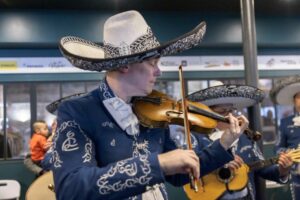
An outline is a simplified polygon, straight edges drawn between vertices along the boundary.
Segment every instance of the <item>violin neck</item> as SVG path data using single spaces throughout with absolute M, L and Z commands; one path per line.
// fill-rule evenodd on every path
M 229 120 L 223 116 L 216 113 L 211 112 L 203 109 L 200 109 L 192 105 L 188 105 L 188 110 L 191 112 L 199 114 L 216 120 L 219 121 L 227 123 L 229 123 Z

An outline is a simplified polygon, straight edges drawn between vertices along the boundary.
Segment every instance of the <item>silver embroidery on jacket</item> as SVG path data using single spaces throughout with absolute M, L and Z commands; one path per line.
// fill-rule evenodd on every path
M 103 128 L 104 127 L 114 128 L 114 126 L 113 122 L 106 121 L 101 124 Z
M 85 152 L 84 156 L 81 157 L 85 160 L 83 160 L 84 164 L 86 162 L 90 162 L 92 158 L 92 142 L 90 139 L 85 145 Z
M 148 141 L 145 141 L 141 143 L 134 142 L 133 145 L 134 148 L 133 153 L 133 158 L 131 158 L 117 162 L 115 165 L 110 167 L 110 169 L 97 180 L 97 185 L 99 188 L 99 193 L 103 195 L 108 194 L 111 192 L 115 192 L 134 187 L 137 185 L 147 185 L 153 177 L 148 176 L 151 172 L 150 164 L 148 160 L 148 157 L 150 153 L 148 149 Z M 129 178 L 124 181 L 118 181 L 114 183 L 109 183 L 109 179 L 115 176 L 117 174 L 125 174 Z M 139 167 L 136 163 L 129 163 L 132 159 L 136 158 L 137 156 L 142 163 Z M 142 169 L 143 175 L 139 177 L 135 177 L 138 172 L 138 167 Z
M 99 87 L 99 88 L 103 95 L 104 100 L 108 99 L 113 97 L 113 96 L 110 92 L 106 83 L 104 82 L 106 81 L 101 81 Z
M 70 131 L 65 135 L 67 135 L 67 139 L 63 142 L 62 146 L 62 150 L 65 151 L 73 151 L 79 149 L 79 147 L 75 137 L 75 133 Z
M 243 152 L 249 150 L 247 149 L 252 149 L 252 146 L 251 145 L 247 145 L 241 148 L 240 147 L 240 152 L 242 155 Z
M 82 155 L 83 161 L 81 162 L 91 162 L 92 158 L 93 144 L 92 142 L 86 135 L 80 127 L 75 121 L 65 121 L 67 122 L 63 122 L 57 130 L 57 132 L 54 137 L 53 143 L 53 147 L 54 151 L 52 153 L 52 158 L 54 165 L 55 168 L 61 167 L 63 162 L 60 158 L 60 156 L 57 150 L 57 142 L 59 138 L 59 137 L 64 134 L 62 132 L 68 128 L 73 127 L 74 129 L 78 129 L 80 132 L 84 137 L 86 142 L 85 145 L 84 152 L 85 152 L 83 156 Z M 66 135 L 67 139 L 63 142 L 62 147 L 61 146 L 62 151 L 71 151 L 79 149 L 78 143 L 76 141 L 75 137 L 75 133 L 71 131 L 68 131 Z
M 248 183 L 248 187 L 250 194 L 252 200 L 255 200 L 255 197 L 254 190 L 250 181 Z
M 57 151 L 53 151 L 52 154 L 52 158 L 54 165 L 55 168 L 61 167 L 62 162 L 63 163 L 60 159 L 60 157 Z
M 115 145 L 116 147 L 116 142 L 114 138 L 110 143 L 110 145 L 114 147 Z
M 254 145 L 253 151 L 256 156 L 261 160 L 265 160 L 265 159 L 259 147 L 258 146 L 256 142 Z
M 160 186 L 161 190 L 164 194 L 166 198 L 167 199 L 168 199 L 168 195 L 166 187 L 164 183 L 161 183 Z
M 51 159 L 52 162 L 54 167 L 57 168 L 63 166 L 60 164 L 64 163 L 62 162 L 59 155 L 56 149 L 56 144 L 59 137 L 58 131 L 57 131 L 53 138 L 53 141 L 52 146 L 53 150 L 51 154 L 52 154 Z

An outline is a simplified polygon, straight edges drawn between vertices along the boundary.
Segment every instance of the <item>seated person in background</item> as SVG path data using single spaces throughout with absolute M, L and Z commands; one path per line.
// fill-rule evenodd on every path
M 204 89 L 189 95 L 187 98 L 192 101 L 199 102 L 207 105 L 215 112 L 223 116 L 227 116 L 228 114 L 236 109 L 242 109 L 253 105 L 262 101 L 264 96 L 263 91 L 250 86 L 234 85 L 221 85 Z M 250 199 L 255 200 L 255 193 L 254 176 L 257 175 L 263 178 L 281 183 L 285 183 L 288 181 L 289 171 L 293 163 L 290 157 L 286 154 L 282 153 L 279 158 L 278 164 L 251 171 L 249 174 L 250 181 L 248 181 L 247 187 L 240 191 L 231 192 L 227 192 L 218 199 Z M 233 170 L 237 170 L 244 163 L 249 164 L 261 160 L 265 160 L 259 148 L 253 139 L 253 136 L 244 134 L 231 145 L 232 152 L 235 156 L 235 160 L 229 162 L 226 166 Z M 204 148 L 220 137 L 224 130 L 228 128 L 229 124 L 219 121 L 215 131 L 209 135 L 199 134 L 195 133 L 194 135 L 199 145 L 197 147 Z
M 7 158 L 11 158 L 12 157 L 10 145 L 7 141 L 7 148 L 6 150 L 7 154 Z M 4 134 L 2 130 L 0 133 L 0 143 L 1 147 L 3 145 L 4 147 Z M 4 148 L 0 148 L 0 158 L 4 158 L 5 154 L 4 156 Z
M 35 164 L 31 159 L 31 155 L 29 154 L 27 154 L 24 159 L 24 162 L 23 162 L 27 169 L 28 169 L 36 175 L 36 177 L 37 177 L 43 174 L 43 168 Z
M 37 165 L 41 167 L 41 162 L 44 158 L 44 156 L 46 152 L 49 148 L 51 143 L 47 142 L 47 137 L 49 133 L 48 127 L 45 121 L 40 120 L 35 122 L 34 122 L 33 126 L 34 132 L 30 141 L 30 148 L 31 160 Z

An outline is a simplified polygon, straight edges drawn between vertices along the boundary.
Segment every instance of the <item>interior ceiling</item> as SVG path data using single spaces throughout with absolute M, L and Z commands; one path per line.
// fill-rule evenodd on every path
M 240 0 L 184 0 L 186 1 L 178 0 L 0 0 L 0 8 L 5 9 L 75 9 L 117 11 L 122 11 L 132 9 L 136 9 L 142 11 L 189 11 L 212 12 L 225 12 L 240 13 Z M 260 14 L 264 14 L 293 15 L 297 15 L 300 11 L 300 0 L 254 0 L 256 13 Z

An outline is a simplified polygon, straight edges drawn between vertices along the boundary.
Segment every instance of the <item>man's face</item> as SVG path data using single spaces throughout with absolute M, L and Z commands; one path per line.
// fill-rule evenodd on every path
M 215 112 L 223 116 L 227 116 L 227 115 L 235 110 L 235 109 L 232 104 L 221 104 L 217 105 L 211 106 L 209 107 Z
M 294 97 L 294 105 L 297 112 L 300 112 L 300 92 L 298 92 Z
M 157 64 L 158 64 L 159 59 L 157 58 L 153 58 L 146 60 L 141 63 L 136 63 L 129 66 L 128 74 L 130 77 L 128 80 L 131 86 L 135 88 L 134 96 L 145 96 L 151 93 L 153 88 L 156 81 L 156 78 L 161 75 L 161 72 Z

